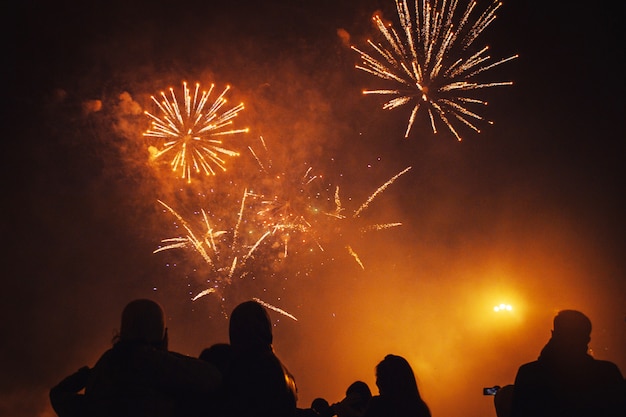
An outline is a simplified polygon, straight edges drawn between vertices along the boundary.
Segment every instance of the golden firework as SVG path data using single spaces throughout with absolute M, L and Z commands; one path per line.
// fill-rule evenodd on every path
M 151 146 L 152 157 L 156 160 L 167 159 L 173 171 L 189 183 L 193 174 L 215 175 L 217 170 L 225 171 L 226 157 L 239 156 L 238 152 L 225 147 L 220 137 L 248 132 L 249 128 L 231 129 L 233 120 L 244 107 L 243 103 L 223 111 L 227 101 L 225 97 L 231 87 L 227 86 L 211 105 L 209 100 L 214 88 L 213 83 L 208 91 L 200 91 L 200 86 L 197 82 L 193 91 L 188 88 L 187 83 L 183 81 L 183 101 L 180 105 L 173 88 L 169 89 L 169 97 L 165 92 L 161 92 L 161 102 L 155 96 L 151 97 L 161 114 L 157 116 L 147 111 L 144 112 L 151 120 L 151 126 L 143 135 L 155 140 L 155 144 Z
M 352 49 L 359 53 L 362 61 L 356 68 L 390 82 L 395 87 L 387 89 L 364 90 L 364 94 L 384 95 L 393 97 L 383 105 L 383 109 L 393 109 L 410 103 L 412 107 L 404 137 L 408 137 L 420 108 L 426 108 L 433 132 L 437 133 L 435 118 L 440 119 L 460 142 L 461 138 L 456 126 L 458 122 L 480 133 L 477 122 L 486 120 L 472 108 L 487 105 L 486 101 L 473 95 L 477 90 L 491 87 L 511 85 L 512 81 L 486 82 L 478 80 L 478 75 L 508 61 L 515 59 L 517 55 L 495 61 L 487 54 L 489 47 L 475 48 L 475 41 L 496 17 L 496 12 L 502 4 L 497 0 L 473 21 L 476 2 L 472 0 L 461 14 L 457 13 L 458 0 L 416 0 L 413 17 L 406 0 L 395 0 L 401 31 L 397 31 L 390 25 L 385 24 L 379 15 L 374 15 L 373 20 L 383 38 L 380 43 L 367 42 L 374 52 L 368 53 L 353 46 Z

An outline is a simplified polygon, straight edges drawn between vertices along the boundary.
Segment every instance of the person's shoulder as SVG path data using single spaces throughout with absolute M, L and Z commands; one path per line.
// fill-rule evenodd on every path
M 113 360 L 115 360 L 114 358 L 118 355 L 114 347 L 113 347 L 107 350 L 99 357 L 94 366 L 95 367 L 102 366 L 102 364 L 105 364 Z
M 523 364 L 518 368 L 515 379 L 515 385 L 519 385 L 524 383 L 528 383 L 531 381 L 537 381 L 538 379 L 542 379 L 545 373 L 545 369 L 543 365 L 540 361 L 531 361 Z
M 542 368 L 542 365 L 540 361 L 536 360 L 534 361 L 528 362 L 523 364 L 519 366 L 518 370 L 518 374 L 520 372 L 529 372 Z
M 385 398 L 379 395 L 377 395 L 372 397 L 369 401 L 365 411 L 364 415 L 370 417 L 387 416 L 389 413 L 389 406 L 386 401 Z
M 604 375 L 611 377 L 619 381 L 624 379 L 620 370 L 618 366 L 614 363 L 608 360 L 604 360 L 594 359 L 593 362 L 596 369 Z
M 596 359 L 594 359 L 594 361 L 598 367 L 603 367 L 607 369 L 614 369 L 619 370 L 618 366 L 613 362 L 608 360 Z
M 375 395 L 370 399 L 368 403 L 368 407 L 373 408 L 382 407 L 387 402 L 385 398 L 379 395 Z

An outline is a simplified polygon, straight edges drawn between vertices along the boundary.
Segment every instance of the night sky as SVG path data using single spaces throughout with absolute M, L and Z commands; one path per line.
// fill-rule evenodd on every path
M 514 81 L 514 85 L 480 92 L 490 104 L 479 112 L 495 124 L 480 124 L 481 134 L 461 128 L 462 143 L 441 125 L 435 136 L 426 118 L 417 120 L 409 139 L 403 138 L 410 107 L 382 110 L 383 98 L 360 93 L 382 81 L 353 68 L 360 58 L 345 41 L 360 46 L 378 34 L 370 19 L 375 12 L 396 23 L 394 0 L 275 0 L 263 2 L 123 1 L 28 1 L 14 4 L 5 30 L 3 70 L 9 94 L 5 102 L 3 231 L 5 272 L 0 293 L 1 332 L 0 416 L 54 416 L 46 396 L 50 387 L 83 365 L 92 365 L 111 344 L 124 304 L 137 297 L 151 297 L 166 308 L 171 349 L 195 356 L 212 343 L 227 341 L 227 313 L 239 302 L 256 296 L 293 314 L 297 321 L 271 311 L 275 326 L 275 349 L 299 383 L 299 407 L 308 407 L 315 396 L 338 402 L 351 382 L 363 379 L 375 394 L 374 367 L 388 352 L 405 356 L 413 366 L 421 392 L 435 416 L 495 416 L 491 397 L 482 397 L 482 387 L 512 383 L 518 365 L 535 359 L 550 335 L 552 317 L 562 308 L 580 309 L 594 324 L 590 348 L 597 358 L 611 360 L 626 372 L 626 247 L 624 243 L 624 8 L 617 1 L 594 5 L 553 2 L 505 1 L 496 19 L 479 38 L 478 45 L 489 45 L 493 57 L 520 56 L 483 74 L 485 80 Z M 358 208 L 377 188 L 403 169 L 412 168 L 376 197 L 355 224 L 340 231 L 320 230 L 325 246 L 291 244 L 289 255 L 278 262 L 271 251 L 261 247 L 249 275 L 233 284 L 224 303 L 211 295 L 192 301 L 208 273 L 191 251 L 153 252 L 163 239 L 180 235 L 157 199 L 192 210 L 205 207 L 225 218 L 238 210 L 242 187 L 258 187 L 258 168 L 246 147 L 258 147 L 260 135 L 265 139 L 276 167 L 292 179 L 310 167 L 324 178 L 319 183 L 339 186 L 347 212 Z M 230 142 L 242 155 L 228 160 L 228 171 L 189 184 L 149 161 L 143 109 L 154 109 L 149 97 L 171 87 L 179 92 L 183 81 L 220 90 L 230 84 L 229 103 L 246 103 L 234 124 L 251 129 Z M 403 226 L 364 234 L 355 233 L 356 225 L 401 222 Z M 513 305 L 513 312 L 498 315 L 492 308 L 502 302 Z M 363 270 L 345 248 L 348 243 L 359 256 Z M 480 11 L 490 2 L 478 1 Z

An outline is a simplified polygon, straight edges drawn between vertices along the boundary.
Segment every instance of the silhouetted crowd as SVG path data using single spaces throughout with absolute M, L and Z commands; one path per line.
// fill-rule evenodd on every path
M 297 406 L 297 391 L 295 379 L 274 352 L 272 327 L 268 313 L 262 305 L 254 301 L 243 302 L 233 310 L 229 320 L 229 343 L 218 343 L 207 348 L 196 358 L 168 350 L 168 337 L 163 308 L 153 300 L 139 299 L 129 303 L 122 312 L 120 331 L 111 348 L 104 353 L 92 368 L 84 367 L 64 379 L 49 391 L 51 404 L 58 417 L 381 417 L 430 417 L 431 413 L 425 401 L 421 398 L 413 370 L 405 358 L 391 354 L 385 356 L 376 367 L 377 396 L 364 381 L 356 381 L 347 388 L 344 399 L 332 404 L 323 398 L 316 398 L 307 409 Z M 588 353 L 592 322 L 583 314 L 573 310 L 563 310 L 555 318 L 551 338 L 536 361 L 521 366 L 513 383 L 495 392 L 494 403 L 498 417 L 626 417 L 626 382 L 617 366 L 610 362 L 593 359 Z

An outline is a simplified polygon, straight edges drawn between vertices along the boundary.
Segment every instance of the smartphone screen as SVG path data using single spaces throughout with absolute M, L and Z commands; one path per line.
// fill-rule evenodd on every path
M 489 387 L 483 388 L 483 395 L 496 395 L 497 391 L 501 388 L 499 386 L 495 386 L 493 387 Z

